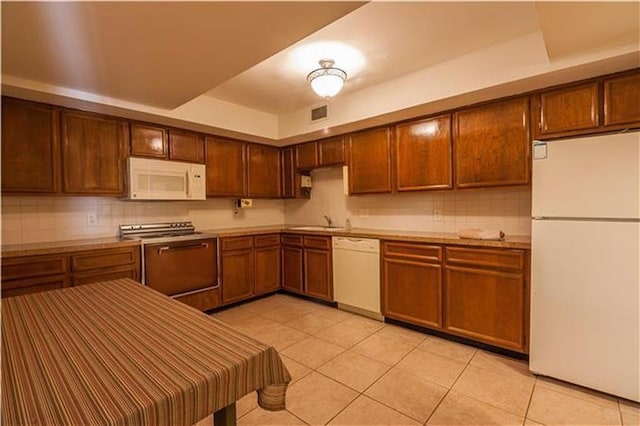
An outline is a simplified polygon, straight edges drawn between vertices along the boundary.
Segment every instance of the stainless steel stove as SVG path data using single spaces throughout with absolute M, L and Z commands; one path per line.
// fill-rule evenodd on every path
M 197 232 L 191 221 L 173 222 L 138 224 L 124 224 L 119 226 L 119 235 L 121 239 L 141 239 L 141 255 L 142 283 L 171 297 L 179 299 L 185 298 L 198 308 L 204 310 L 214 307 L 212 303 L 219 291 L 219 262 L 217 236 L 212 234 Z

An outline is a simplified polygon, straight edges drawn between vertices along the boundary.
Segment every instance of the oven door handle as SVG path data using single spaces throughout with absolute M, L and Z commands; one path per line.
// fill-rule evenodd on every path
M 202 249 L 200 248 L 206 249 L 209 247 L 209 243 L 200 243 L 196 244 L 185 245 L 175 246 L 164 246 L 157 249 L 158 254 L 161 254 L 166 251 L 178 250 L 187 249 Z

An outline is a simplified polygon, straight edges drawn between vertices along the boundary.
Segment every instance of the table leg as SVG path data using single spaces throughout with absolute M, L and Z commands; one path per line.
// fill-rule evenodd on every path
M 236 426 L 236 406 L 235 402 L 215 412 L 214 413 L 214 426 Z

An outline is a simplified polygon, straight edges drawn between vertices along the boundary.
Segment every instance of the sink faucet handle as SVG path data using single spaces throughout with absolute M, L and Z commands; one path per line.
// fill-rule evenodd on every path
M 329 227 L 333 226 L 332 225 L 332 220 L 328 215 L 324 214 L 323 216 L 325 220 L 326 220 Z

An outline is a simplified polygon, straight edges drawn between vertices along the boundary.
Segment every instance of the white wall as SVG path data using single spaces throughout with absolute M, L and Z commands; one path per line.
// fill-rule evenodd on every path
M 531 193 L 528 187 L 502 188 L 479 190 L 425 192 L 346 197 L 343 192 L 342 168 L 313 170 L 313 187 L 311 200 L 254 200 L 254 207 L 234 215 L 231 199 L 215 199 L 198 202 L 135 202 L 99 197 L 2 196 L 2 245 L 116 236 L 119 224 L 187 220 L 192 221 L 198 230 L 285 224 L 296 225 L 325 224 L 322 214 L 329 214 L 337 225 L 343 225 L 348 216 L 354 227 L 379 229 L 454 232 L 464 227 L 498 228 L 510 235 L 530 235 Z M 89 213 L 96 214 L 98 223 L 92 226 L 87 225 L 87 217 Z M 434 209 L 441 211 L 442 221 L 433 220 Z
M 333 219 L 336 225 L 343 226 L 347 217 L 351 219 L 353 227 L 380 229 L 427 231 L 442 232 L 454 232 L 464 228 L 496 228 L 502 230 L 509 235 L 530 235 L 531 205 L 531 192 L 529 187 L 524 187 L 447 191 L 421 192 L 397 194 L 387 194 L 347 197 L 343 191 L 342 168 L 329 168 L 312 171 L 313 184 L 311 200 L 289 200 L 285 202 L 285 216 L 286 224 L 295 225 L 304 225 L 325 224 L 322 214 L 327 214 Z M 441 210 L 442 221 L 434 221 L 434 209 Z
M 119 224 L 188 220 L 192 221 L 198 230 L 267 225 L 280 225 L 284 223 L 284 204 L 282 200 L 254 200 L 254 208 L 241 210 L 238 215 L 234 215 L 231 199 L 215 199 L 203 201 L 175 202 L 132 202 L 103 197 L 58 197 L 36 196 L 27 197 L 11 196 L 2 196 L 2 244 L 13 244 L 67 240 L 85 238 L 116 237 Z M 97 214 L 97 225 L 89 226 L 86 221 L 89 213 Z

